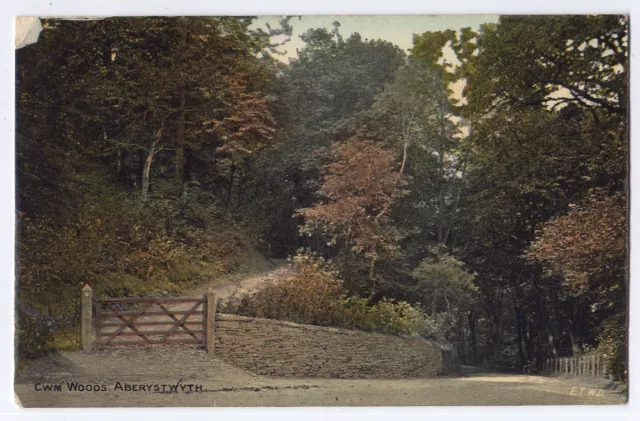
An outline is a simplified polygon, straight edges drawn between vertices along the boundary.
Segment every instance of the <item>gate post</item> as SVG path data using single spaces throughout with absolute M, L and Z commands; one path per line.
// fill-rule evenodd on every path
M 205 295 L 205 331 L 204 333 L 205 347 L 207 354 L 212 355 L 214 354 L 215 346 L 215 321 L 217 305 L 217 296 L 213 289 L 209 288 Z
M 92 300 L 92 290 L 88 284 L 85 284 L 81 291 L 81 339 L 82 349 L 86 351 L 92 351 L 94 342 L 93 321 Z

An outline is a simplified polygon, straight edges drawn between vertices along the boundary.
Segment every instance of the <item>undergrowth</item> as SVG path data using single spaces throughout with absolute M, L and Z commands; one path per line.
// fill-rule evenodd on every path
M 221 312 L 256 317 L 288 321 L 299 323 L 339 327 L 369 331 L 415 336 L 441 340 L 439 322 L 431 318 L 420 309 L 403 301 L 395 301 L 384 299 L 376 303 L 367 298 L 348 296 L 347 290 L 325 262 L 310 255 L 297 255 L 293 263 L 297 269 L 294 275 L 267 286 L 254 294 L 245 297 L 239 302 L 232 300 L 221 308 Z

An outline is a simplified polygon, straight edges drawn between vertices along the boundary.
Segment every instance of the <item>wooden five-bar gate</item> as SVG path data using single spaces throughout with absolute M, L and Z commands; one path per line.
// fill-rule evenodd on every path
M 92 289 L 86 284 L 82 290 L 82 314 L 81 325 L 82 347 L 86 350 L 112 346 L 135 345 L 203 344 L 208 353 L 213 353 L 215 316 L 217 300 L 215 293 L 211 290 L 199 297 L 123 298 L 93 298 Z

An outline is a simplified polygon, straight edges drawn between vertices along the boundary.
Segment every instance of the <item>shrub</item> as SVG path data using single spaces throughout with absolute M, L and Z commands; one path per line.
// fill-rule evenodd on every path
M 624 314 L 620 314 L 607 319 L 603 324 L 602 330 L 598 338 L 599 340 L 598 351 L 605 355 L 605 363 L 609 372 L 615 380 L 626 383 L 627 379 L 627 334 Z
M 404 301 L 394 302 L 386 298 L 375 304 L 371 303 L 369 299 L 356 297 L 342 298 L 335 307 L 338 317 L 334 317 L 340 326 L 350 328 L 372 331 L 426 337 L 436 339 L 441 339 L 440 328 L 438 324 L 421 310 Z
M 34 319 L 29 317 L 21 312 L 16 312 L 16 330 L 17 340 L 16 342 L 18 355 L 24 358 L 33 358 L 46 352 L 48 344 L 53 338 L 52 332 L 48 331 Z
M 243 299 L 239 306 L 235 308 L 227 307 L 224 311 L 252 317 L 258 317 L 309 324 L 340 327 L 388 333 L 436 338 L 440 338 L 438 324 L 420 310 L 403 301 L 397 302 L 387 299 L 374 304 L 369 299 L 352 296 L 347 298 L 347 291 L 340 281 L 336 279 L 326 262 L 311 255 L 303 255 L 295 257 L 294 264 L 298 270 L 293 277 L 283 280 Z
M 312 256 L 300 256 L 293 261 L 298 270 L 295 276 L 281 281 L 275 285 L 270 285 L 259 292 L 244 299 L 239 310 L 242 314 L 259 317 L 322 325 L 328 325 L 333 323 L 334 307 L 339 297 L 345 293 L 342 283 L 334 278 L 330 271 L 328 271 L 325 262 Z

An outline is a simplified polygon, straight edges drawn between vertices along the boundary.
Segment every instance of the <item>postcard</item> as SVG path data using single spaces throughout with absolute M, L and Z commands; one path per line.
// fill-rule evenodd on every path
M 492 15 L 304 16 L 17 17 L 16 24 L 16 173 L 15 394 L 21 407 L 190 407 L 620 405 L 628 400 L 629 19 L 621 15 Z

